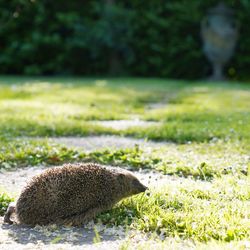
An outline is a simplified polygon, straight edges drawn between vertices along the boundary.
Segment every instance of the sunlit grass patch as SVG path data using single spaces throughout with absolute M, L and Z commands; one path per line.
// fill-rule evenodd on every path
M 210 185 L 201 185 L 197 187 L 198 183 L 191 181 L 188 184 L 179 182 L 174 188 L 172 183 L 164 186 L 156 190 L 150 190 L 149 194 L 144 194 L 131 198 L 125 200 L 107 213 L 103 213 L 99 217 L 104 223 L 113 224 L 129 224 L 131 228 L 142 230 L 144 232 L 149 232 L 156 233 L 162 237 L 179 237 L 183 239 L 191 239 L 197 241 L 206 242 L 212 240 L 227 241 L 250 239 L 250 221 L 249 200 L 250 190 L 249 181 L 249 177 L 236 178 L 232 176 L 228 177 L 217 179 Z
M 150 249 L 159 250 L 171 249 L 178 250 L 184 250 L 182 249 L 189 250 L 226 250 L 230 249 L 239 250 L 246 250 L 248 249 L 250 245 L 250 241 L 247 240 L 237 241 L 226 242 L 222 241 L 217 241 L 213 240 L 209 242 L 203 243 L 205 242 L 199 242 L 191 240 L 184 240 L 177 237 L 165 239 L 165 240 L 158 239 L 154 237 L 150 237 L 148 240 L 140 241 L 135 244 L 130 241 L 132 240 L 128 240 L 123 243 L 120 249 L 121 250 L 132 250 L 130 249 L 139 250 L 152 250 Z
M 14 201 L 15 200 L 11 197 L 5 192 L 1 189 L 1 186 L 0 189 L 0 216 L 2 216 L 5 212 L 6 211 L 8 206 L 10 202 Z

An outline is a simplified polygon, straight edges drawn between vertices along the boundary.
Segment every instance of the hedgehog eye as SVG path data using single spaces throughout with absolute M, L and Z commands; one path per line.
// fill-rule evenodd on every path
M 136 186 L 140 183 L 136 180 L 137 179 L 133 180 L 132 184 L 135 186 Z

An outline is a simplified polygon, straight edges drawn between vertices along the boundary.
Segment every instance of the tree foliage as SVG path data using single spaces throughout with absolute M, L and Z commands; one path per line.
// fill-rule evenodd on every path
M 200 34 L 200 22 L 207 9 L 218 2 L 214 0 L 204 1 L 195 0 L 191 1 L 186 0 L 168 1 L 161 0 L 149 1 L 134 0 L 130 1 L 103 1 L 88 0 L 84 1 L 16 0 L 8 1 L 0 0 L 0 73 L 8 74 L 9 73 L 35 75 L 43 74 L 48 75 L 55 74 L 74 75 L 104 75 L 111 74 L 189 78 L 199 78 L 209 73 L 210 66 L 202 52 Z M 235 1 L 229 0 L 225 1 L 236 10 L 237 17 L 241 24 L 241 33 L 235 56 L 228 66 L 227 71 L 232 78 L 247 77 L 250 64 L 250 28 L 247 24 L 250 20 L 250 2 L 246 0 Z

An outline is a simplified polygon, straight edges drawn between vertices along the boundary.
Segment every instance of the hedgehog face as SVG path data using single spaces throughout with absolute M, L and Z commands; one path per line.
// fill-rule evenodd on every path
M 129 173 L 120 173 L 119 175 L 120 183 L 124 184 L 122 185 L 125 189 L 126 196 L 128 196 L 138 194 L 147 190 L 148 188 L 141 183 L 136 177 Z
M 135 192 L 132 194 L 142 193 L 140 192 L 145 192 L 148 188 L 144 185 L 136 178 L 132 180 L 132 188 L 133 186 L 132 190 Z

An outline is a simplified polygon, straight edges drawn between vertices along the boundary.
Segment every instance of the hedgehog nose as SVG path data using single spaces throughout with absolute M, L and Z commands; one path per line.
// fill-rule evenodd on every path
M 148 188 L 147 186 L 143 185 L 141 185 L 141 192 L 145 192 Z

